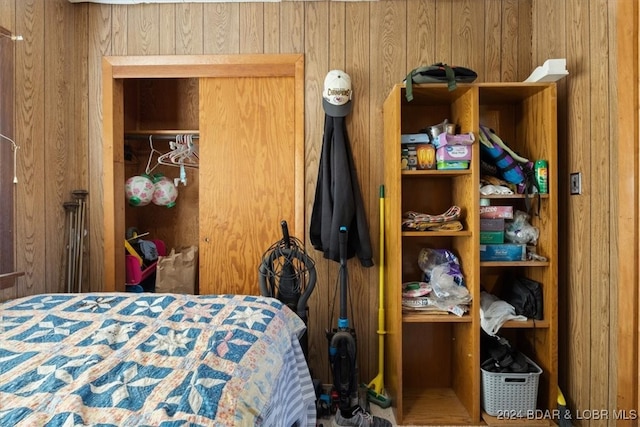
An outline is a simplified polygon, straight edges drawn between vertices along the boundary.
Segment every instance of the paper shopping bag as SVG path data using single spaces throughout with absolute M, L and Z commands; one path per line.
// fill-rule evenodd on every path
M 196 294 L 196 282 L 198 259 L 198 250 L 197 246 L 182 248 L 179 253 L 174 249 L 166 256 L 160 256 L 157 263 L 155 291 L 158 293 L 171 293 Z

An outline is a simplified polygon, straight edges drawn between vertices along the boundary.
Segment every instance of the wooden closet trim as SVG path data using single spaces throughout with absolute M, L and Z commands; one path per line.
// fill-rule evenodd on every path
M 304 239 L 304 60 L 303 54 L 238 54 L 227 55 L 104 56 L 102 62 L 103 116 L 103 218 L 104 234 L 104 291 L 125 291 L 125 270 L 116 268 L 118 257 L 122 255 L 121 242 L 115 240 L 115 235 L 125 236 L 124 224 L 115 219 L 124 217 L 125 204 L 122 197 L 116 198 L 114 189 L 124 182 L 124 167 L 115 168 L 114 163 L 124 164 L 124 114 L 123 109 L 124 79 L 138 78 L 275 77 L 294 77 L 295 93 L 291 95 L 295 106 L 295 199 L 299 205 L 295 206 L 295 228 L 299 237 Z
M 264 55 L 250 54 L 248 55 L 201 55 L 141 56 L 112 56 L 103 58 L 110 64 L 112 77 L 117 79 L 134 78 L 188 78 L 211 77 L 268 77 L 295 76 L 297 68 L 302 59 L 302 54 Z
M 616 406 L 620 411 L 640 408 L 639 383 L 639 358 L 640 346 L 638 335 L 640 326 L 639 311 L 639 291 L 640 285 L 637 259 L 640 253 L 639 180 L 639 105 L 640 101 L 639 88 L 639 31 L 640 9 L 636 1 L 618 0 L 617 5 L 617 85 L 618 145 L 618 222 L 617 226 L 618 278 L 617 347 L 617 387 Z M 618 425 L 635 425 L 636 421 L 620 420 Z

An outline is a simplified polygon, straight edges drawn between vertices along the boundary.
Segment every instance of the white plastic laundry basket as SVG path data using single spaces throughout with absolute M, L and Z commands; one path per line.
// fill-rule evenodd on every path
M 492 372 L 482 369 L 482 402 L 484 411 L 492 416 L 524 417 L 536 410 L 539 377 L 543 370 L 525 355 L 525 358 L 535 370 L 535 372 L 525 373 L 498 373 Z

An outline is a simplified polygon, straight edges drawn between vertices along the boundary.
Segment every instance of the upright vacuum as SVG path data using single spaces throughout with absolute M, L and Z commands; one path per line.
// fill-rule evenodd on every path
M 340 412 L 340 418 L 336 412 L 333 425 L 341 426 L 378 427 L 391 427 L 391 423 L 387 420 L 370 414 L 367 396 L 367 386 L 359 387 L 358 376 L 356 335 L 355 329 L 350 326 L 347 314 L 347 298 L 348 294 L 347 277 L 347 253 L 348 231 L 346 226 L 340 226 L 339 231 L 339 251 L 340 265 L 339 270 L 340 292 L 340 308 L 337 328 L 327 332 L 327 337 L 329 341 L 329 355 L 334 384 L 334 389 L 337 394 L 337 412 Z
M 355 329 L 350 327 L 347 315 L 347 251 L 348 231 L 346 226 L 340 226 L 339 234 L 340 266 L 339 270 L 340 288 L 340 309 L 337 328 L 326 334 L 329 341 L 329 355 L 335 390 L 338 395 L 338 409 L 346 412 L 358 403 L 358 386 L 357 363 L 356 359 L 357 353 Z

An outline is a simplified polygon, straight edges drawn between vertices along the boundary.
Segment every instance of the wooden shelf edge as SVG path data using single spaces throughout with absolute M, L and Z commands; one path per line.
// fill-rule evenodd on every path
M 138 130 L 125 130 L 125 135 L 138 135 L 142 136 L 155 135 L 172 135 L 174 136 L 178 134 L 197 134 L 200 132 L 197 130 L 182 130 L 174 129 L 176 130 L 162 129 L 155 129 L 157 130 L 150 129 L 142 130 L 136 129 Z
M 496 194 L 486 195 L 480 194 L 480 198 L 483 199 L 524 199 L 528 197 L 531 198 L 538 197 L 538 193 L 533 194 L 528 194 L 530 195 L 522 194 Z M 541 199 L 545 199 L 549 198 L 548 192 L 539 194 Z
M 425 388 L 420 390 L 412 388 L 405 390 L 404 409 L 404 415 L 400 425 L 433 426 L 453 425 L 460 426 L 474 426 L 481 425 L 478 420 L 473 420 L 470 415 L 464 407 L 453 389 L 449 388 Z
M 467 169 L 435 170 L 401 170 L 401 177 L 424 177 L 428 176 L 439 177 L 449 177 L 461 175 L 468 175 L 472 174 L 472 169 Z
M 513 320 L 505 322 L 500 328 L 509 328 L 513 329 L 522 328 L 529 328 L 533 329 L 540 328 L 540 329 L 545 328 L 549 328 L 551 323 L 547 320 L 539 320 L 529 319 L 525 321 L 517 321 Z
M 25 275 L 25 271 L 19 271 L 21 272 L 16 272 L 4 273 L 0 274 L 0 290 L 10 288 L 14 286 L 14 279 Z
M 546 267 L 550 266 L 550 262 L 546 261 L 480 261 L 480 267 L 541 267 Z
M 460 317 L 449 313 L 436 314 L 427 312 L 413 311 L 407 311 L 402 313 L 402 319 L 404 323 L 469 323 L 473 320 L 470 314 L 466 314 Z
M 472 235 L 471 231 L 467 230 L 460 231 L 404 231 L 401 233 L 403 237 L 434 237 L 441 236 L 468 237 Z
M 482 416 L 483 421 L 489 426 L 510 427 L 524 427 L 553 426 L 557 425 L 551 420 L 545 419 L 521 418 L 506 418 L 502 417 L 492 416 L 487 413 L 483 411 Z

